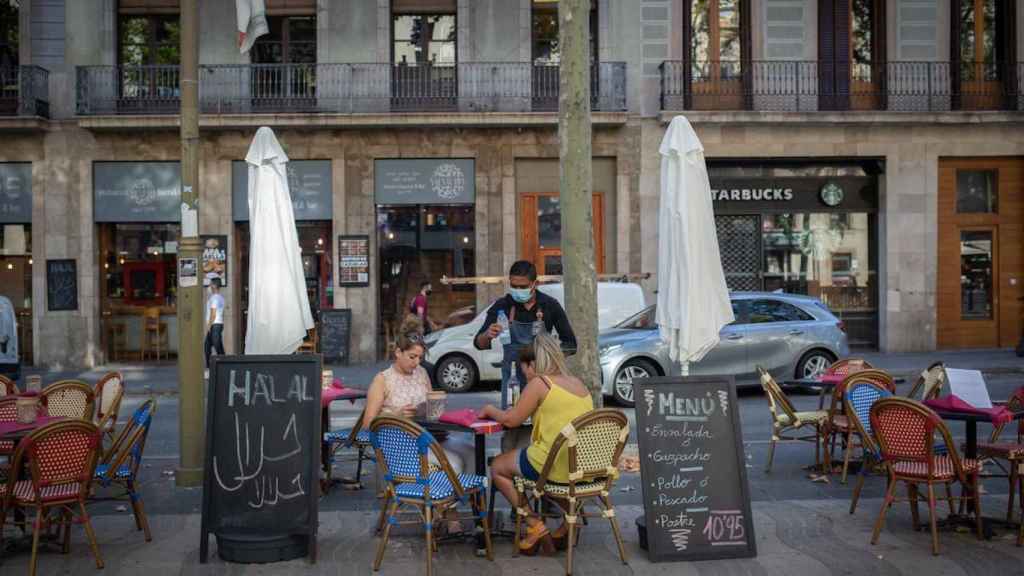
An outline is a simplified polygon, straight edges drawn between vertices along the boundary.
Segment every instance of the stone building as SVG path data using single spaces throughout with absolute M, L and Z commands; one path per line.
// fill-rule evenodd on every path
M 727 279 L 733 289 L 783 290 L 815 294 L 837 311 L 856 345 L 891 351 L 1011 345 L 1021 333 L 1024 124 L 1024 8 L 1015 0 L 732 0 L 595 0 L 591 16 L 595 239 L 599 269 L 607 274 L 656 271 L 658 210 L 660 142 L 670 118 L 685 113 L 705 144 Z M 237 351 L 244 339 L 248 257 L 245 152 L 258 126 L 272 126 L 292 159 L 290 179 L 312 306 L 352 310 L 351 361 L 375 360 L 423 280 L 434 282 L 430 314 L 439 323 L 489 303 L 497 289 L 440 286 L 441 276 L 502 275 L 514 259 L 529 257 L 549 274 L 560 271 L 557 139 L 558 58 L 556 2 L 544 0 L 266 0 L 270 30 L 245 56 L 238 52 L 233 2 L 201 2 L 200 71 L 201 111 L 200 232 L 211 243 L 206 272 L 226 278 L 226 346 Z M 178 173 L 178 0 L 0 0 L 0 220 L 3 224 L 0 288 L 19 307 L 25 361 L 53 367 L 88 366 L 111 360 L 172 356 L 177 346 L 175 305 Z

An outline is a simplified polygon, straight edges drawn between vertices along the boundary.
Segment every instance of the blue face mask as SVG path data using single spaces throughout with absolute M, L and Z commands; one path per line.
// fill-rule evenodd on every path
M 527 302 L 531 299 L 532 295 L 532 288 L 510 288 L 509 293 L 512 297 L 517 303 L 523 304 Z

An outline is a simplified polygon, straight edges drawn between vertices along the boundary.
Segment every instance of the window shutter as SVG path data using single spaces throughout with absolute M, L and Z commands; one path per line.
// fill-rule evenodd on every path
M 804 49 L 806 38 L 805 16 L 806 2 L 802 0 L 764 0 L 764 59 L 770 61 L 795 61 L 804 59 Z
M 851 40 L 850 36 L 851 18 L 851 6 L 849 0 L 833 0 L 834 20 L 834 69 L 835 78 L 834 91 L 835 97 L 834 104 L 836 110 L 848 110 L 850 106 L 851 53 Z
M 821 110 L 834 110 L 838 107 L 835 96 L 836 74 L 836 62 L 837 58 L 835 40 L 835 19 L 836 15 L 835 6 L 835 0 L 818 0 L 818 67 L 819 89 L 819 106 Z
M 763 0 L 761 4 L 764 48 L 762 60 L 751 72 L 754 98 L 752 102 L 754 109 L 813 110 L 817 107 L 817 79 L 814 74 L 815 63 L 806 61 L 805 50 L 808 41 L 805 21 L 809 0 Z

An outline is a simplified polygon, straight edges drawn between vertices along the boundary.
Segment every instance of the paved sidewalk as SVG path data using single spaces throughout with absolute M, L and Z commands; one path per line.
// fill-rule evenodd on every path
M 886 354 L 875 352 L 855 353 L 875 365 L 891 372 L 896 376 L 911 380 L 934 361 L 943 360 L 950 367 L 982 370 L 986 375 L 1007 374 L 1024 374 L 1024 358 L 1016 357 L 1012 349 L 987 349 L 983 350 L 964 350 L 917 353 Z M 43 374 L 46 382 L 61 378 L 79 378 L 93 383 L 109 370 L 121 370 L 127 378 L 129 394 L 177 394 L 177 364 L 170 362 L 153 364 L 129 363 L 108 365 L 89 370 L 78 371 L 47 372 L 37 369 L 25 369 L 25 374 Z M 331 366 L 336 376 L 341 377 L 347 385 L 363 388 L 367 387 L 375 374 L 387 366 L 386 362 L 346 366 Z
M 753 574 L 814 576 L 847 574 L 912 575 L 1007 575 L 1024 573 L 1024 548 L 1014 546 L 1012 533 L 1000 533 L 990 541 L 978 541 L 973 535 L 951 531 L 940 533 L 941 556 L 931 556 L 929 531 L 912 531 L 908 504 L 897 505 L 890 513 L 878 545 L 869 545 L 870 531 L 881 501 L 863 500 L 856 515 L 847 514 L 847 501 L 832 500 L 755 502 L 753 506 L 758 555 L 753 559 L 652 565 L 638 545 L 634 521 L 642 509 L 634 506 L 618 507 L 618 518 L 627 541 L 628 565 L 620 564 L 609 526 L 599 519 L 585 529 L 577 551 L 576 575 L 679 575 Z M 320 515 L 320 558 L 315 566 L 302 561 L 262 565 L 227 564 L 217 558 L 213 539 L 209 564 L 198 564 L 199 514 L 151 516 L 154 540 L 147 544 L 136 530 L 130 514 L 109 508 L 93 513 L 99 545 L 107 566 L 101 573 L 95 569 L 81 526 L 73 529 L 71 554 L 63 557 L 57 549 L 47 549 L 40 555 L 39 574 L 95 575 L 142 574 L 149 576 L 176 574 L 222 575 L 291 574 L 369 575 L 377 541 L 371 532 L 376 512 L 330 512 Z M 564 554 L 549 558 L 513 557 L 509 539 L 497 540 L 494 563 L 475 556 L 473 544 L 458 542 L 442 543 L 434 561 L 435 573 L 444 576 L 471 576 L 504 574 L 550 576 L 564 575 Z M 411 528 L 404 528 L 392 540 L 380 572 L 382 576 L 411 576 L 424 574 L 422 535 Z M 0 560 L 0 573 L 25 574 L 29 559 L 28 551 L 23 549 Z M 1006 497 L 990 497 L 984 502 L 991 514 L 1005 512 Z

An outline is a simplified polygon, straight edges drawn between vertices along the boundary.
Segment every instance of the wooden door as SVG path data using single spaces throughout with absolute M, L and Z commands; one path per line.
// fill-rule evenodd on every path
M 1024 158 L 973 158 L 969 159 L 941 159 L 939 169 L 938 227 L 937 346 L 943 348 L 1009 347 L 1015 345 L 1022 333 L 1021 300 L 1024 292 Z
M 523 259 L 534 262 L 540 275 L 549 274 L 558 275 L 562 274 L 561 258 L 562 254 L 560 211 L 558 203 L 558 193 L 532 193 L 520 195 L 520 252 Z M 592 197 L 593 225 L 596 270 L 599 274 L 604 272 L 604 226 L 603 193 L 594 193 Z
M 998 61 L 997 56 L 1001 51 L 1000 43 L 1006 43 L 1001 33 L 999 19 L 1007 17 L 1000 0 L 959 0 L 959 14 L 954 14 L 954 18 L 958 18 L 959 46 L 960 54 L 958 71 L 960 82 L 961 105 L 964 110 L 992 110 L 1001 108 L 1003 88 L 1002 77 L 1004 63 Z

